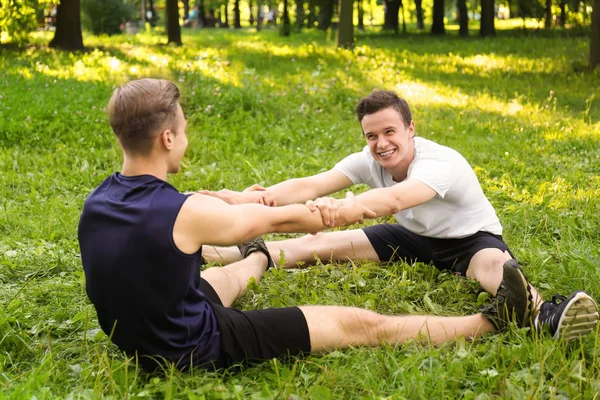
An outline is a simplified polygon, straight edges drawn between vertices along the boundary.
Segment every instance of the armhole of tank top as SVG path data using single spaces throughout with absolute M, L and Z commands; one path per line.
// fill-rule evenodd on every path
M 189 254 L 184 252 L 178 248 L 174 240 L 173 234 L 174 232 L 174 226 L 180 211 L 183 205 L 190 195 L 186 194 L 185 197 L 179 206 L 170 223 L 169 228 L 169 241 L 172 249 L 179 255 L 183 257 L 189 258 L 196 257 L 199 253 L 201 254 L 202 247 L 198 248 L 200 249 L 194 253 Z

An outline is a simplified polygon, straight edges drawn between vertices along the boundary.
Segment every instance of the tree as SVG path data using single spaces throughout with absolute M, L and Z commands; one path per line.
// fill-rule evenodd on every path
M 337 42 L 337 46 L 343 48 L 352 48 L 354 44 L 353 19 L 353 8 L 354 0 L 340 0 L 340 9 L 339 22 Z
M 81 13 L 80 0 L 61 0 L 57 7 L 56 22 L 56 28 L 54 36 L 49 45 L 49 47 L 62 49 L 70 51 L 84 50 L 82 37 L 81 22 Z
M 38 14 L 43 14 L 43 10 L 49 5 L 50 0 L 0 0 L 0 40 L 5 35 L 11 38 L 12 42 L 19 44 L 27 41 L 30 32 L 36 29 L 37 25 L 36 19 Z
M 364 9 L 363 0 L 357 0 L 358 21 L 357 29 L 358 28 L 359 30 L 364 31 Z
M 384 0 L 385 8 L 383 30 L 392 30 L 396 33 L 398 33 L 399 17 L 399 11 L 402 4 L 402 0 Z
M 552 25 L 552 0 L 545 0 L 544 17 L 544 25 L 545 29 L 551 29 Z
M 288 4 L 288 0 L 283 0 L 283 10 L 282 21 L 282 25 L 280 29 L 280 34 L 283 36 L 290 36 L 291 32 L 291 22 L 289 16 Z
M 335 7 L 334 0 L 319 0 L 318 26 L 318 29 L 325 31 L 331 26 L 333 16 Z
M 179 17 L 178 0 L 166 0 L 166 24 L 168 40 L 168 44 L 173 43 L 177 45 L 182 45 L 181 36 L 181 30 L 179 22 Z
M 296 0 L 296 27 L 297 31 L 301 31 L 304 25 L 305 14 L 304 11 L 304 0 Z
M 184 10 L 183 13 L 183 19 L 184 21 L 188 19 L 190 11 L 189 0 L 182 0 Z M 145 0 L 141 0 L 142 2 Z
M 220 6 L 221 10 L 220 15 L 220 27 L 223 28 L 229 28 L 228 9 L 229 2 L 230 1 L 226 0 L 224 4 Z
M 415 4 L 417 23 L 417 29 L 422 30 L 426 29 L 425 28 L 424 22 L 424 18 L 422 6 L 422 0 L 415 0 Z
M 256 27 L 257 31 L 260 31 L 262 28 L 264 20 L 263 10 L 262 6 L 263 7 L 260 1 L 257 1 L 257 8 Z
M 464 37 L 469 36 L 468 23 L 468 15 L 467 4 L 466 0 L 457 0 L 457 6 L 459 25 L 459 36 Z
M 238 0 L 234 0 L 234 28 L 236 29 L 240 29 L 241 27 L 241 20 L 240 5 L 240 1 Z
M 255 18 L 253 13 L 254 3 L 253 5 L 253 0 L 249 0 L 248 2 L 249 20 L 249 25 L 252 26 L 253 26 L 255 22 Z
M 441 35 L 445 34 L 444 16 L 445 8 L 444 0 L 433 0 L 433 21 L 432 26 L 431 33 L 435 35 Z
M 561 0 L 559 5 L 560 9 L 560 15 L 559 20 L 558 22 L 560 27 L 563 28 L 565 27 L 567 18 L 566 7 L 566 0 Z
M 316 10 L 317 6 L 317 0 L 309 0 L 308 11 L 309 11 L 307 21 L 307 27 L 312 28 L 314 28 L 315 24 L 316 23 L 317 23 L 318 18 Z
M 594 69 L 600 67 L 600 0 L 593 0 L 592 23 L 592 28 L 590 44 L 590 65 L 591 69 Z
M 481 0 L 481 9 L 480 32 L 481 37 L 491 37 L 496 35 L 494 21 L 495 23 L 495 9 L 494 0 Z

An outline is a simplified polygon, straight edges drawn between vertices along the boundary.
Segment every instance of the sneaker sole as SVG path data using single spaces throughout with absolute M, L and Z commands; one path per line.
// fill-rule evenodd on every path
M 570 300 L 559 321 L 558 328 L 553 336 L 554 339 L 557 340 L 562 337 L 567 341 L 571 341 L 578 338 L 586 335 L 592 332 L 595 328 L 599 319 L 597 304 L 590 296 L 583 292 L 579 292 Z

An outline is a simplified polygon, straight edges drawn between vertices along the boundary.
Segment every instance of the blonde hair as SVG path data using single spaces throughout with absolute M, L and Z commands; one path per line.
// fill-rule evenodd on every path
M 180 94 L 179 90 L 175 84 L 167 80 L 159 79 L 141 79 L 128 82 L 115 90 L 108 104 L 108 116 L 113 131 L 125 150 L 134 153 L 147 153 L 151 150 L 154 138 L 165 129 L 171 129 L 173 133 L 177 131 L 177 113 Z

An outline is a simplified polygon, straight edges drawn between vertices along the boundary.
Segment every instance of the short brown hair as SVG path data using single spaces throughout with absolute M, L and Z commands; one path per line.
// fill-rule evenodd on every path
M 152 140 L 164 129 L 168 128 L 177 131 L 176 120 L 180 92 L 176 85 L 168 80 L 156 79 L 141 79 L 128 82 L 115 90 L 108 104 L 108 114 L 111 127 L 124 149 L 137 153 L 147 153 L 152 147 Z
M 400 115 L 406 127 L 411 124 L 412 118 L 410 108 L 406 101 L 398 96 L 395 92 L 386 90 L 374 90 L 371 94 L 362 99 L 356 107 L 356 112 L 359 122 L 361 122 L 365 115 L 373 114 L 387 108 L 394 108 Z

